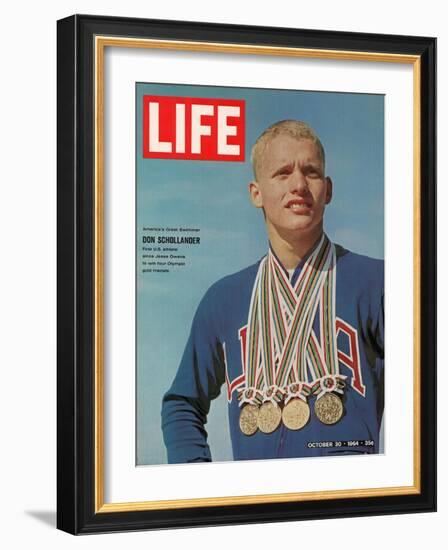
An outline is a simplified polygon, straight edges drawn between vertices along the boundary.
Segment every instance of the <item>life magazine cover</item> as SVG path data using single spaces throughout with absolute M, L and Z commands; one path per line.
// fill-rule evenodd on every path
M 384 288 L 384 97 L 379 95 L 309 91 L 136 83 L 136 241 L 136 464 L 143 465 L 196 462 L 291 458 L 384 453 Z

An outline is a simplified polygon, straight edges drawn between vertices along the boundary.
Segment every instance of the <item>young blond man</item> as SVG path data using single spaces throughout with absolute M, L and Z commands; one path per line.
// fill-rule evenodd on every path
M 302 121 L 286 120 L 274 124 L 263 132 L 252 148 L 254 179 L 249 185 L 250 201 L 263 211 L 269 243 L 267 254 L 257 263 L 212 285 L 199 304 L 185 350 L 173 384 L 163 398 L 162 425 L 169 462 L 212 461 L 205 425 L 211 402 L 225 387 L 229 409 L 229 423 L 234 460 L 280 458 L 378 452 L 383 407 L 384 341 L 383 302 L 384 298 L 383 262 L 353 253 L 331 242 L 323 230 L 325 209 L 332 199 L 333 183 L 325 172 L 325 151 L 315 131 Z

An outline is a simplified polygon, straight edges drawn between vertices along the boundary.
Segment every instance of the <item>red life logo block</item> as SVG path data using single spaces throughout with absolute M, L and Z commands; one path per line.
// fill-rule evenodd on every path
M 245 100 L 237 100 L 144 95 L 143 100 L 143 158 L 150 158 L 192 160 L 225 161 L 237 161 L 244 162 L 245 144 Z

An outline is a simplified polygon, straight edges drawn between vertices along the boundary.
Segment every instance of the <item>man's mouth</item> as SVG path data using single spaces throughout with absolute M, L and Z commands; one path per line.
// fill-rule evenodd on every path
M 285 207 L 293 211 L 299 211 L 308 210 L 312 208 L 312 204 L 308 201 L 304 199 L 295 199 L 288 201 L 288 202 Z

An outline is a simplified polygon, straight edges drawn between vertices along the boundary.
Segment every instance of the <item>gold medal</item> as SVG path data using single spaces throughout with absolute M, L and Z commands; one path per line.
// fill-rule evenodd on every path
M 307 423 L 310 417 L 310 410 L 309 406 L 306 402 L 299 398 L 291 399 L 283 409 L 282 414 L 282 419 L 283 423 L 288 429 L 293 430 L 298 430 L 304 427 Z
M 277 429 L 280 424 L 282 416 L 281 408 L 276 404 L 270 401 L 269 401 L 262 404 L 259 410 L 258 419 L 258 427 L 262 432 L 267 434 L 271 433 Z
M 325 393 L 324 395 L 316 400 L 314 408 L 317 418 L 323 423 L 329 425 L 337 423 L 342 417 L 344 411 L 342 401 L 335 393 Z
M 251 404 L 246 404 L 242 409 L 240 413 L 239 422 L 239 426 L 242 433 L 248 436 L 253 435 L 257 431 L 258 427 L 257 421 L 259 413 L 259 406 Z

